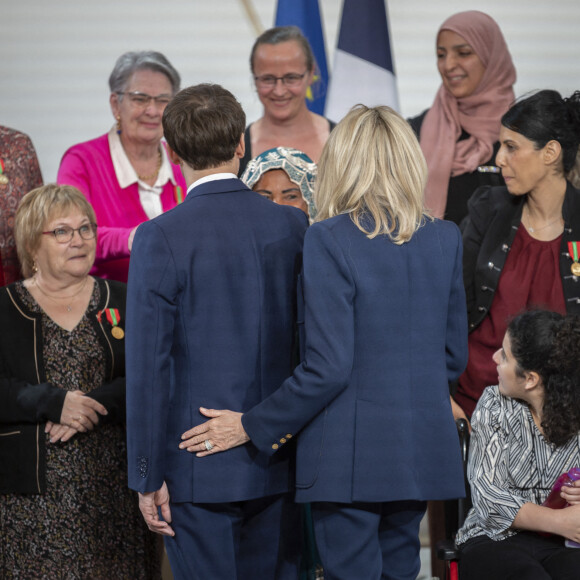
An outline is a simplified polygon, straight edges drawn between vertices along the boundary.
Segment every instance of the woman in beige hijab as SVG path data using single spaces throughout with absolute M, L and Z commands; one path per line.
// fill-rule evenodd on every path
M 516 80 L 516 72 L 504 38 L 498 24 L 488 15 L 478 11 L 466 11 L 451 16 L 440 27 L 436 40 L 437 64 L 442 81 L 432 107 L 417 117 L 409 120 L 418 137 L 428 165 L 429 174 L 425 195 L 426 206 L 435 217 L 448 219 L 460 224 L 467 213 L 467 200 L 476 188 L 483 185 L 504 185 L 499 169 L 495 164 L 501 118 L 514 100 L 513 84 Z

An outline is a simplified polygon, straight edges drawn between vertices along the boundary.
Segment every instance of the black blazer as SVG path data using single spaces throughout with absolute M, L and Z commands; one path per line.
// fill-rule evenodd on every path
M 521 221 L 522 212 L 526 196 L 510 195 L 506 187 L 484 187 L 477 190 L 469 201 L 469 213 L 463 233 L 464 250 L 463 261 L 463 270 L 470 332 L 479 326 L 489 312 L 506 259 Z M 568 252 L 568 241 L 580 241 L 580 193 L 568 181 L 562 212 L 565 224 L 560 253 L 560 272 L 567 312 L 580 314 L 580 278 L 572 275 L 570 268 L 573 261 Z
M 43 339 L 40 315 L 27 309 L 18 296 L 14 284 L 0 289 L 0 318 L 2 325 L 0 336 L 0 493 L 41 493 L 45 491 L 45 445 L 44 424 L 48 421 L 59 422 L 67 391 L 47 383 L 43 359 Z M 97 332 L 104 351 L 109 372 L 108 381 L 87 394 L 107 407 L 109 414 L 100 418 L 100 424 L 124 422 L 125 416 L 124 339 L 111 339 L 111 327 L 104 315 L 99 322 L 97 313 L 106 308 L 118 308 L 121 316 L 120 327 L 124 329 L 126 294 L 126 284 L 114 281 L 108 281 L 96 278 L 100 291 L 100 299 L 97 309 L 88 311 L 87 315 Z

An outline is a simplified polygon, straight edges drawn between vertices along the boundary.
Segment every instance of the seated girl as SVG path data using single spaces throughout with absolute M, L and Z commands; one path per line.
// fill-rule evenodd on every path
M 580 543 L 580 486 L 562 488 L 561 496 L 570 506 L 559 510 L 542 506 L 556 480 L 562 473 L 580 465 L 580 317 L 545 311 L 531 311 L 519 315 L 509 324 L 502 346 L 493 356 L 498 372 L 498 385 L 485 388 L 472 417 L 472 431 L 468 472 L 474 505 L 455 541 L 461 547 L 460 580 L 545 579 L 578 579 L 580 572 L 580 549 L 565 548 L 565 538 Z

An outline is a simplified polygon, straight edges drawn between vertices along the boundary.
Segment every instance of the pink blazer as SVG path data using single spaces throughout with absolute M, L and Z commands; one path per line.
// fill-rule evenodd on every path
M 75 145 L 67 150 L 62 158 L 57 177 L 57 183 L 75 186 L 84 194 L 92 205 L 96 214 L 98 226 L 98 234 L 96 258 L 91 274 L 97 276 L 126 282 L 128 277 L 129 256 L 128 243 L 129 234 L 133 228 L 148 219 L 140 202 L 137 183 L 121 189 L 115 174 L 107 134 L 95 139 Z M 176 188 L 169 180 L 161 193 L 161 200 L 163 212 L 177 206 Z M 179 166 L 172 164 L 173 174 L 184 195 L 187 188 Z

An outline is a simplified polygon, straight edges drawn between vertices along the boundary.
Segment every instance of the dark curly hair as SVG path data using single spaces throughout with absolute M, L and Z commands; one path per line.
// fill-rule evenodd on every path
M 523 376 L 525 372 L 537 372 L 544 386 L 544 402 L 542 424 L 546 438 L 557 446 L 563 445 L 580 431 L 580 317 L 576 315 L 563 316 L 554 312 L 537 310 L 523 313 L 515 317 L 510 323 L 507 330 L 510 340 L 512 353 L 518 365 L 517 374 Z

